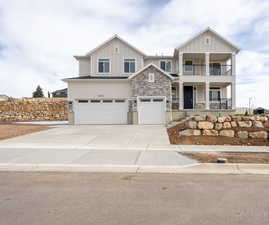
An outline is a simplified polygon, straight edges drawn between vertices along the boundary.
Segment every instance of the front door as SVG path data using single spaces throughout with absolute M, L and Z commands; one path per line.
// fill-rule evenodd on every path
M 192 109 L 193 107 L 193 87 L 191 86 L 184 86 L 184 109 Z

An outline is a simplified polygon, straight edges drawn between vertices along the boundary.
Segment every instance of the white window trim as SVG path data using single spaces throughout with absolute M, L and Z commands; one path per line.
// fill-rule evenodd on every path
M 160 59 L 159 62 L 159 66 L 162 70 L 161 66 L 161 62 L 164 61 L 167 63 L 168 62 L 172 63 L 171 64 L 171 71 L 167 71 L 165 70 L 163 71 L 170 73 L 168 72 L 172 72 L 172 68 L 173 66 L 172 62 L 174 62 L 172 60 L 164 59 Z
M 132 74 L 136 73 L 137 69 L 137 59 L 133 57 L 123 57 L 122 66 L 122 68 L 123 74 L 127 74 L 128 75 Z M 132 72 L 130 73 L 125 72 L 124 69 L 124 65 L 125 59 L 134 59 L 135 61 L 135 72 L 133 73 Z
M 103 75 L 113 74 L 112 73 L 111 71 L 112 67 L 112 61 L 110 57 L 100 57 L 102 58 L 97 58 L 97 63 L 96 74 Z M 102 59 L 109 59 L 109 72 L 99 72 L 99 60 Z
M 185 59 L 184 62 L 184 66 L 183 64 L 184 70 L 184 72 L 192 72 L 193 70 L 193 64 L 194 66 L 193 62 L 195 62 L 191 59 Z M 186 61 L 192 61 L 192 69 L 190 70 L 185 70 L 186 66 L 185 68 L 186 64 Z
M 216 91 L 218 90 L 220 93 L 220 100 L 222 97 L 222 88 L 220 87 L 210 87 L 209 90 L 209 94 L 211 90 L 212 89 Z M 213 103 L 218 103 L 219 101 L 214 100 L 210 100 L 210 95 L 209 97 L 209 101 Z M 219 89 L 216 89 L 217 88 Z
M 155 73 L 148 73 L 148 82 L 153 83 L 155 82 Z M 151 75 L 153 75 L 152 78 L 154 79 L 150 79 L 151 77 Z

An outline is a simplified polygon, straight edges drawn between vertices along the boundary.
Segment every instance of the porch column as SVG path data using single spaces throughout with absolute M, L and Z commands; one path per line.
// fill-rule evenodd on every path
M 183 108 L 184 98 L 183 89 L 184 85 L 183 87 L 183 82 L 181 81 L 179 81 L 179 110 L 183 110 L 184 106 Z
M 210 62 L 210 53 L 208 52 L 205 53 L 205 57 L 206 71 L 206 76 L 209 76 L 210 70 L 209 66 Z
M 236 64 L 235 53 L 232 53 L 231 61 L 232 69 L 232 74 L 230 75 L 235 76 L 236 72 Z
M 179 75 L 183 75 L 183 52 L 179 52 L 178 60 L 179 64 L 178 63 L 179 67 Z
M 235 94 L 236 90 L 236 86 L 234 81 L 232 84 L 231 82 L 231 100 L 232 106 L 231 104 L 233 110 L 234 109 L 236 108 L 236 92 Z
M 205 85 L 205 109 L 208 110 L 210 109 L 209 96 L 209 82 L 206 82 Z

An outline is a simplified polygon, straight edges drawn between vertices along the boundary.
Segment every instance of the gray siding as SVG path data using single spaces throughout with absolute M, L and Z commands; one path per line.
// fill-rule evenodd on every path
M 207 31 L 196 38 L 185 46 L 184 46 L 178 50 L 181 52 L 233 52 L 235 51 L 233 47 L 229 45 L 217 36 L 211 32 Z M 211 43 L 210 45 L 206 45 L 205 43 L 205 39 L 206 37 L 210 37 L 211 39 Z
M 98 58 L 108 58 L 110 59 L 110 63 L 111 69 L 109 74 L 113 76 L 126 76 L 126 74 L 124 74 L 123 66 L 124 58 L 132 58 L 136 59 L 136 71 L 140 70 L 142 68 L 143 62 L 143 55 L 142 55 L 121 41 L 117 38 L 115 38 L 104 46 L 99 49 L 91 55 L 92 63 L 91 61 L 92 69 L 92 74 L 95 75 L 103 75 L 98 73 Z M 115 48 L 118 48 L 119 52 L 116 52 Z

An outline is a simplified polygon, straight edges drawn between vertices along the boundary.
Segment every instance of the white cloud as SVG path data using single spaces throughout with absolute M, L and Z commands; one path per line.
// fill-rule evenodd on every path
M 114 34 L 117 33 L 132 44 L 148 54 L 172 54 L 174 48 L 207 26 L 211 27 L 244 50 L 238 56 L 237 64 L 238 76 L 237 101 L 239 105 L 246 105 L 249 93 L 255 96 L 255 104 L 269 107 L 269 103 L 263 98 L 265 89 L 268 82 L 268 64 L 269 46 L 266 42 L 269 34 L 269 1 L 257 0 L 228 0 L 223 3 L 212 0 L 197 1 L 193 0 L 150 1 L 146 0 L 66 0 L 12 0 L 6 1 L 0 0 L 0 47 L 4 47 L 0 52 L 0 93 L 16 96 L 30 96 L 33 90 L 38 84 L 42 85 L 45 91 L 65 87 L 60 78 L 77 75 L 77 63 L 72 56 L 78 54 L 84 54 Z M 245 40 L 251 40 L 250 44 Z

